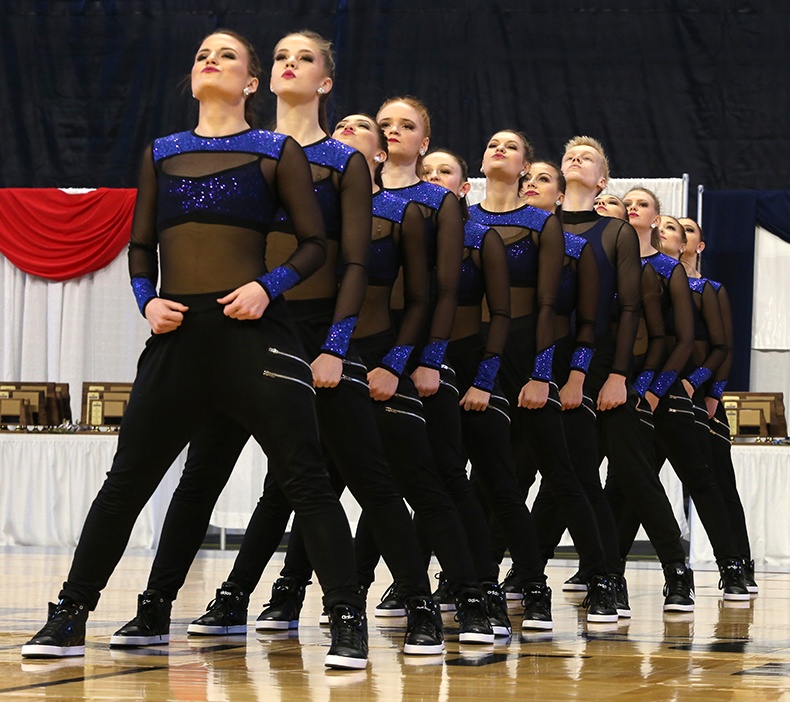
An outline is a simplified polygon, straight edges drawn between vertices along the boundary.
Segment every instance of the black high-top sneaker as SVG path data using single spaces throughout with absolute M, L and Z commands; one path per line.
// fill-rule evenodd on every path
M 48 610 L 48 621 L 35 636 L 22 646 L 21 655 L 26 658 L 56 658 L 76 656 L 83 656 L 85 652 L 85 626 L 88 615 L 88 609 L 86 605 L 67 599 L 62 599 L 57 604 L 49 603 Z
M 562 590 L 568 592 L 587 592 L 588 588 L 588 577 L 584 575 L 579 571 L 578 571 L 563 583 Z
M 682 563 L 673 563 L 663 567 L 665 582 L 663 593 L 665 597 L 663 609 L 668 612 L 693 612 L 695 607 L 693 572 L 689 567 Z
M 379 604 L 375 608 L 374 613 L 376 617 L 401 617 L 406 616 L 406 605 L 405 598 L 397 583 L 393 583 L 384 593 Z
M 516 572 L 515 568 L 511 568 L 506 575 L 500 586 L 507 600 L 523 600 L 524 594 L 523 589 Z
M 222 636 L 243 634 L 247 633 L 247 618 L 249 598 L 249 593 L 242 592 L 236 584 L 229 582 L 224 582 L 221 588 L 216 591 L 215 599 L 209 603 L 206 613 L 191 623 L 187 629 L 187 634 L 200 635 L 217 635 Z
M 138 596 L 137 614 L 132 620 L 115 632 L 110 641 L 110 647 L 137 647 L 164 644 L 169 643 L 169 632 L 172 601 L 161 593 L 153 590 L 147 590 Z
M 476 588 L 467 588 L 456 595 L 456 613 L 455 618 L 459 623 L 459 643 L 474 643 L 489 644 L 494 642 L 494 633 L 489 620 L 485 597 L 482 591 Z
M 419 655 L 436 655 L 445 651 L 441 613 L 438 604 L 430 598 L 421 596 L 408 598 L 406 605 L 408 621 L 403 650 L 404 654 Z
M 615 601 L 618 617 L 623 618 L 630 618 L 632 613 L 630 608 L 626 577 L 619 574 L 612 574 L 608 577 L 613 583 L 615 591 Z
M 759 588 L 755 578 L 755 573 L 754 560 L 744 559 L 743 562 L 744 575 L 748 591 L 752 594 L 755 595 L 759 593 Z
M 536 582 L 525 585 L 525 592 L 523 600 L 524 612 L 522 624 L 522 629 L 528 630 L 533 629 L 549 630 L 553 628 L 551 608 L 552 589 L 544 583 Z
M 511 625 L 507 611 L 507 602 L 505 596 L 500 587 L 496 582 L 483 582 L 482 587 L 485 595 L 488 618 L 495 636 L 502 637 L 507 637 L 511 636 L 512 630 Z
M 723 599 L 730 601 L 747 601 L 751 599 L 744 573 L 742 561 L 739 559 L 729 559 L 717 563 L 720 572 L 719 589 L 723 590 Z
M 441 611 L 455 611 L 456 608 L 454 599 L 452 595 L 448 581 L 444 576 L 443 572 L 440 572 L 435 575 L 439 582 L 437 589 L 432 595 L 432 599 L 439 607 Z
M 588 592 L 582 606 L 588 608 L 587 621 L 591 623 L 616 623 L 618 619 L 618 614 L 616 605 L 614 585 L 606 576 L 596 575 L 590 578 L 588 585 Z
M 299 624 L 299 615 L 304 601 L 306 585 L 291 577 L 281 577 L 273 583 L 270 602 L 266 605 L 257 619 L 255 625 L 255 630 L 284 630 L 297 628 Z
M 332 642 L 325 660 L 326 667 L 338 669 L 349 669 L 358 670 L 366 668 L 368 653 L 368 642 L 367 621 L 365 613 L 347 605 L 336 605 L 331 609 L 330 618 L 330 623 Z

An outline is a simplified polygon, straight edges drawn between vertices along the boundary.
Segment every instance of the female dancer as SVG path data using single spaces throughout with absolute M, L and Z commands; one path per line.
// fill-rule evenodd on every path
M 628 192 L 623 200 L 628 210 L 630 220 L 639 237 L 643 266 L 649 266 L 658 274 L 659 294 L 658 300 L 664 325 L 664 340 L 649 329 L 648 357 L 652 355 L 650 346 L 655 343 L 666 344 L 666 351 L 656 366 L 653 360 L 647 361 L 635 384 L 637 391 L 649 402 L 653 415 L 657 452 L 656 463 L 658 469 L 667 457 L 692 497 L 714 547 L 721 576 L 720 585 L 724 592 L 724 598 L 734 600 L 750 598 L 743 578 L 743 569 L 734 544 L 724 501 L 711 469 L 706 462 L 695 433 L 693 403 L 680 378 L 694 346 L 694 308 L 684 267 L 676 260 L 656 250 L 651 242 L 654 238 L 667 239 L 658 227 L 661 223 L 660 206 L 655 195 L 641 187 Z M 639 517 L 626 512 L 619 517 L 621 556 L 627 554 L 633 542 Z M 680 236 L 680 224 L 672 218 L 665 220 L 665 232 Z
M 501 238 L 495 230 L 468 220 L 465 225 L 465 246 L 458 295 L 458 307 L 447 353 L 451 365 L 457 375 L 464 446 L 472 466 L 472 476 L 504 529 L 519 580 L 518 585 L 521 592 L 531 592 L 534 584 L 537 589 L 545 587 L 546 579 L 530 514 L 520 493 L 510 446 L 509 407 L 500 387 L 497 376 L 508 333 L 510 318 L 510 292 L 506 252 Z M 424 178 L 457 194 L 466 212 L 465 194 L 469 188 L 466 163 L 456 155 L 444 150 L 430 152 L 423 160 Z M 550 609 L 540 608 L 540 598 L 527 597 L 522 629 L 549 629 L 553 627 Z M 489 615 L 501 628 L 510 628 L 504 596 L 496 583 L 484 584 L 489 604 Z M 486 336 L 482 334 L 482 302 L 485 295 L 491 321 Z
M 348 356 L 349 342 L 365 292 L 367 255 L 370 242 L 371 179 L 365 156 L 325 135 L 323 106 L 331 87 L 334 63 L 330 43 L 310 31 L 284 36 L 275 49 L 270 85 L 278 97 L 277 130 L 304 144 L 328 236 L 328 260 L 308 283 L 285 294 L 301 340 L 312 362 L 312 383 L 316 388 L 316 406 L 322 442 L 341 476 L 335 476 L 336 491 L 346 482 L 362 506 L 375 516 L 374 535 L 391 568 L 402 578 L 410 610 L 410 623 L 405 646 L 406 653 L 437 653 L 443 650 L 441 627 L 436 628 L 426 572 L 419 559 L 416 532 L 386 465 L 368 397 L 364 366 Z M 171 506 L 167 522 L 181 525 L 166 532 L 158 552 L 148 589 L 173 597 L 184 580 L 215 501 L 248 437 L 244 428 L 217 421 L 194 439 L 180 489 L 182 498 Z M 243 633 L 246 629 L 248 599 L 283 534 L 291 509 L 283 491 L 271 477 L 248 527 L 233 569 L 205 614 L 188 626 L 189 634 Z M 256 623 L 257 629 L 298 627 L 299 613 L 312 569 L 306 553 L 273 586 L 272 602 Z M 295 244 L 293 219 L 283 213 L 271 230 L 266 255 L 271 266 L 289 258 Z M 137 645 L 157 642 L 145 639 L 139 621 L 132 621 L 112 638 L 111 645 Z M 202 513 L 197 513 L 182 496 L 203 486 Z M 183 548 L 184 525 L 195 538 L 191 553 L 175 556 L 172 552 Z M 295 549 L 303 548 L 300 536 L 294 535 Z M 300 535 L 302 520 L 297 518 L 295 530 Z M 270 459 L 270 475 L 278 473 Z
M 731 455 L 731 443 L 729 426 L 721 399 L 731 365 L 732 355 L 732 318 L 728 295 L 722 284 L 705 278 L 716 293 L 724 334 L 724 342 L 728 350 L 727 356 L 711 378 L 696 389 L 694 394 L 695 408 L 699 420 L 707 418 L 710 430 L 708 435 L 711 459 L 709 463 L 713 469 L 727 506 L 737 549 L 744 559 L 744 571 L 747 587 L 750 593 L 755 594 L 760 590 L 754 578 L 754 568 L 743 508 L 738 492 Z M 679 218 L 679 223 L 685 229 L 686 245 L 679 260 L 685 265 L 690 281 L 701 278 L 700 263 L 701 255 L 706 246 L 702 230 L 694 220 L 689 218 Z
M 443 361 L 457 306 L 456 294 L 463 247 L 463 223 L 459 201 L 444 188 L 422 181 L 422 160 L 430 141 L 430 117 L 425 106 L 413 96 L 388 99 L 379 109 L 377 120 L 388 139 L 389 157 L 382 174 L 385 190 L 403 199 L 417 204 L 424 218 L 426 249 L 431 277 L 430 313 L 419 334 L 417 360 L 410 364 L 411 378 L 421 398 L 435 465 L 461 517 L 479 578 L 482 582 L 495 582 L 497 577 L 496 565 L 492 562 L 485 515 L 466 475 L 466 458 L 462 448 L 460 422 L 457 405 L 459 397 L 452 368 Z M 363 530 L 358 529 L 356 548 L 359 569 L 371 571 L 378 558 Z M 396 582 L 376 609 L 377 616 L 402 611 L 402 599 Z M 431 540 L 427 528 L 418 514 L 424 544 Z M 396 283 L 394 301 L 397 309 L 400 296 Z
M 505 394 L 512 407 L 514 454 L 528 450 L 560 507 L 578 550 L 592 563 L 588 622 L 617 621 L 613 585 L 606 575 L 606 567 L 595 515 L 571 465 L 562 426 L 561 403 L 556 384 L 552 382 L 552 359 L 555 347 L 554 313 L 565 253 L 565 241 L 559 218 L 518 201 L 519 182 L 532 160 L 532 149 L 522 134 L 504 129 L 491 137 L 483 156 L 483 171 L 486 177 L 486 198 L 470 209 L 470 220 L 495 228 L 504 241 L 508 259 L 511 305 L 513 321 L 503 356 L 501 375 Z M 540 590 L 533 588 L 535 597 L 550 602 L 551 591 L 545 584 Z
M 594 205 L 594 209 L 601 217 L 608 217 L 628 221 L 628 215 L 625 206 L 620 198 L 612 194 L 602 194 L 595 198 Z
M 259 64 L 249 43 L 234 32 L 220 31 L 207 36 L 197 53 L 192 70 L 192 90 L 201 107 L 197 129 L 156 140 L 144 156 L 129 252 L 132 285 L 141 310 L 154 332 L 141 358 L 130 402 L 122 423 L 118 450 L 107 478 L 88 515 L 67 581 L 45 627 L 21 650 L 24 656 L 83 655 L 85 620 L 123 552 L 134 521 L 169 466 L 195 433 L 196 423 L 219 405 L 261 444 L 290 503 L 302 517 L 305 539 L 325 590 L 324 604 L 332 610 L 333 641 L 325 663 L 332 667 L 364 668 L 367 661 L 367 635 L 363 598 L 357 590 L 350 534 L 343 509 L 332 489 L 321 456 L 309 366 L 302 358 L 300 344 L 281 294 L 319 269 L 325 258 L 326 240 L 306 158 L 292 138 L 250 128 L 245 108 L 258 87 Z M 266 272 L 264 261 L 266 235 L 280 205 L 291 216 L 299 245 L 283 265 Z M 160 254 L 162 273 L 160 294 L 155 289 Z

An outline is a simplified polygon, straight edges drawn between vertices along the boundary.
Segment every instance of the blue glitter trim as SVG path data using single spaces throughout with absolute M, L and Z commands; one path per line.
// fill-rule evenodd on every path
M 464 246 L 471 249 L 480 250 L 482 246 L 486 233 L 491 230 L 490 228 L 472 221 L 466 221 L 464 229 Z
M 689 277 L 688 280 L 690 289 L 694 292 L 702 294 L 705 286 L 707 282 L 705 278 L 697 278 Z
M 349 146 L 330 137 L 327 138 L 313 144 L 304 147 L 304 151 L 310 163 L 313 164 L 331 168 L 341 173 L 345 171 L 349 160 L 356 150 Z
M 677 380 L 677 373 L 673 371 L 662 371 L 656 376 L 648 389 L 659 398 L 663 397 L 669 389 Z
M 527 205 L 512 211 L 499 213 L 483 210 L 478 203 L 469 209 L 469 216 L 472 221 L 489 226 L 518 226 L 531 229 L 540 232 L 551 213 Z
M 153 153 L 155 162 L 178 154 L 198 151 L 211 152 L 215 151 L 224 152 L 245 152 L 265 155 L 274 158 L 279 158 L 287 136 L 263 130 L 249 130 L 239 134 L 223 137 L 205 137 L 199 136 L 189 131 L 177 133 L 155 140 L 153 144 Z
M 565 241 L 565 254 L 570 257 L 576 260 L 579 260 L 584 246 L 588 243 L 586 239 L 568 232 L 563 232 Z
M 346 356 L 351 336 L 358 320 L 358 316 L 349 316 L 331 325 L 328 331 L 326 339 L 321 350 L 343 358 Z
M 534 366 L 531 379 L 547 382 L 551 380 L 553 357 L 555 346 L 553 345 L 536 354 Z
M 400 377 L 415 346 L 409 345 L 399 345 L 392 348 L 384 357 L 381 362 L 381 366 L 391 371 Z
M 722 283 L 712 280 L 708 279 L 704 279 L 707 280 L 713 287 L 717 294 L 722 286 Z
M 431 342 L 424 347 L 420 358 L 419 365 L 437 370 L 441 368 L 442 363 L 448 344 L 448 340 Z
M 432 183 L 422 181 L 414 185 L 401 188 L 388 189 L 388 191 L 399 197 L 408 201 L 413 201 L 427 206 L 434 210 L 438 210 L 445 198 L 450 194 L 447 189 Z
M 140 277 L 132 277 L 131 283 L 139 310 L 144 316 L 144 309 L 147 302 L 156 297 L 157 293 L 155 286 L 148 278 Z
M 712 384 L 707 396 L 709 396 L 720 401 L 727 384 L 726 380 L 722 381 L 717 381 Z
M 484 359 L 479 363 L 477 373 L 473 382 L 473 386 L 479 389 L 489 392 L 493 391 L 496 377 L 501 364 L 501 359 L 497 354 L 488 358 Z
M 594 354 L 594 349 L 588 346 L 580 346 L 575 349 L 571 359 L 570 366 L 570 370 L 576 370 L 587 373 L 591 361 Z
M 651 265 L 657 273 L 666 279 L 669 279 L 676 266 L 680 265 L 678 261 L 662 253 L 657 253 L 643 258 L 643 262 Z
M 633 384 L 634 390 L 643 398 L 652 381 L 654 376 L 654 371 L 643 371 L 638 375 Z
M 296 285 L 301 279 L 298 273 L 286 265 L 281 265 L 257 279 L 267 292 L 272 300 Z
M 398 223 L 402 222 L 405 210 L 410 203 L 406 200 L 385 190 L 381 190 L 373 196 L 373 206 L 372 213 L 374 217 L 378 217 Z
M 703 366 L 698 368 L 693 372 L 687 378 L 694 388 L 697 389 L 712 376 L 712 371 Z

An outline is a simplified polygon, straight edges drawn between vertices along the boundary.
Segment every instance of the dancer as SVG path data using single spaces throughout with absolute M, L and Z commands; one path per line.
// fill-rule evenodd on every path
M 734 543 L 725 504 L 711 469 L 707 464 L 696 435 L 693 406 L 690 395 L 680 379 L 694 347 L 694 307 L 685 269 L 677 260 L 656 250 L 651 242 L 656 238 L 671 244 L 669 237 L 680 238 L 684 236 L 682 228 L 675 218 L 661 218 L 659 202 L 655 194 L 644 188 L 637 188 L 628 192 L 623 199 L 631 223 L 638 235 L 643 266 L 649 266 L 658 274 L 657 303 L 660 307 L 664 330 L 664 339 L 651 330 L 647 314 L 649 342 L 644 366 L 634 382 L 637 390 L 649 403 L 653 414 L 655 446 L 657 450 L 654 460 L 656 471 L 668 459 L 692 498 L 714 548 L 721 577 L 719 584 L 727 600 L 749 599 L 740 558 Z M 618 517 L 620 551 L 623 558 L 630 549 L 638 528 L 639 516 L 625 509 Z M 654 355 L 650 347 L 657 343 L 665 347 L 665 353 Z M 712 360 L 717 367 L 724 358 L 724 349 L 718 349 L 719 360 Z
M 613 218 L 628 221 L 628 215 L 625 206 L 620 198 L 610 193 L 604 193 L 596 197 L 594 203 L 594 209 L 600 216 Z
M 470 209 L 470 220 L 495 228 L 505 243 L 510 276 L 512 325 L 503 356 L 501 374 L 503 389 L 512 409 L 514 454 L 527 449 L 561 509 L 577 548 L 591 563 L 588 622 L 617 621 L 612 582 L 606 576 L 606 566 L 595 516 L 571 465 L 562 425 L 560 400 L 557 386 L 552 379 L 552 359 L 555 348 L 554 313 L 565 253 L 565 240 L 559 219 L 545 211 L 518 202 L 519 180 L 525 177 L 532 157 L 532 149 L 523 135 L 511 130 L 502 130 L 491 136 L 483 156 L 483 171 L 486 177 L 486 198 Z M 551 591 L 546 585 L 533 589 L 533 596 L 550 603 Z
M 710 379 L 697 387 L 694 393 L 695 410 L 698 421 L 708 420 L 710 463 L 726 503 L 736 547 L 743 558 L 744 574 L 748 591 L 755 595 L 760 591 L 754 576 L 754 562 L 751 556 L 750 542 L 742 504 L 738 491 L 731 454 L 730 428 L 723 405 L 720 400 L 725 387 L 732 359 L 732 318 L 729 300 L 725 287 L 721 283 L 705 278 L 715 292 L 724 333 L 724 343 L 728 351 L 727 356 Z M 691 284 L 696 280 L 701 280 L 700 263 L 706 245 L 701 227 L 691 218 L 679 218 L 679 222 L 685 231 L 686 245 L 680 259 L 685 266 Z M 710 337 L 710 345 L 714 346 L 713 337 L 705 324 L 706 331 Z M 695 347 L 695 360 L 699 359 Z M 705 367 L 704 360 L 699 367 Z
M 292 138 L 249 128 L 249 99 L 258 89 L 260 67 L 251 45 L 239 35 L 225 30 L 209 34 L 196 54 L 191 74 L 192 90 L 201 107 L 196 129 L 156 140 L 144 155 L 129 251 L 133 289 L 140 308 L 154 332 L 146 346 L 120 430 L 118 450 L 106 480 L 88 514 L 67 580 L 43 630 L 22 648 L 23 657 L 83 655 L 85 621 L 122 554 L 136 518 L 168 468 L 212 409 L 220 406 L 261 444 L 291 505 L 302 517 L 305 540 L 324 587 L 324 605 L 332 611 L 333 639 L 325 663 L 332 668 L 365 668 L 367 661 L 367 634 L 363 597 L 358 593 L 348 521 L 329 481 L 320 453 L 311 376 L 281 293 L 320 269 L 327 255 L 324 229 L 304 153 Z M 291 215 L 299 245 L 286 263 L 267 272 L 264 262 L 266 235 L 280 205 Z M 160 261 L 163 279 L 157 296 L 156 281 Z
M 633 228 L 622 220 L 599 216 L 593 209 L 595 199 L 604 189 L 609 176 L 608 160 L 599 141 L 587 136 L 576 136 L 566 144 L 561 166 L 567 183 L 562 219 L 566 230 L 583 238 L 592 245 L 598 265 L 599 279 L 598 307 L 595 318 L 595 351 L 585 375 L 584 394 L 593 399 L 597 418 L 580 423 L 572 439 L 578 448 L 576 470 L 591 476 L 598 474 L 601 454 L 607 455 L 609 475 L 621 476 L 618 482 L 626 500 L 639 515 L 662 564 L 666 581 L 664 609 L 668 611 L 694 611 L 693 574 L 686 564 L 679 529 L 666 494 L 653 468 L 654 454 L 649 409 L 638 408 L 638 396 L 627 383 L 633 368 L 633 349 L 640 317 L 642 272 L 639 254 L 639 241 Z M 630 616 L 630 606 L 624 573 L 625 563 L 620 562 L 615 579 L 617 608 L 621 616 Z M 586 415 L 578 413 L 581 421 Z

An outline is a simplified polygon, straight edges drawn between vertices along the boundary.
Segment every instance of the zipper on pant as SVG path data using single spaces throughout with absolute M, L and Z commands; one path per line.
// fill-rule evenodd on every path
M 416 414 L 402 410 L 395 409 L 389 406 L 384 407 L 385 412 L 404 415 L 412 417 L 417 419 L 425 423 L 425 418 Z
M 297 361 L 301 363 L 306 366 L 310 370 L 312 375 L 312 369 L 309 363 L 308 363 L 303 359 L 297 356 L 280 350 L 274 347 L 269 347 L 268 350 L 271 353 L 275 355 L 280 355 Z
M 305 382 L 299 379 L 295 378 L 282 374 L 271 372 L 273 371 L 265 370 L 262 372 L 263 376 L 274 379 L 280 379 L 289 381 L 297 383 L 307 388 L 315 395 L 315 390 L 312 386 Z
M 392 396 L 397 398 L 415 403 L 422 408 L 423 404 L 422 401 L 417 398 L 415 398 L 401 394 L 396 393 Z
M 365 382 L 347 375 L 343 374 L 341 377 L 341 381 L 343 380 L 361 385 L 369 390 L 369 385 Z

